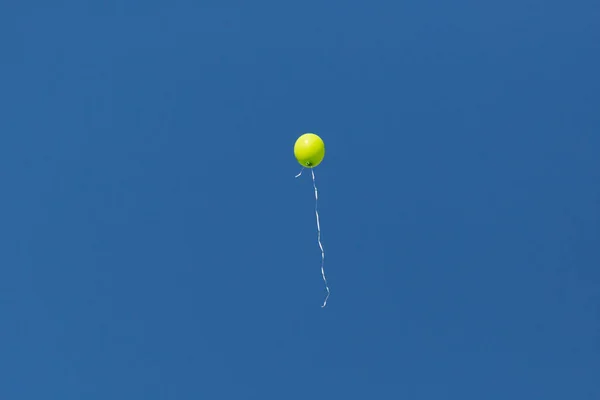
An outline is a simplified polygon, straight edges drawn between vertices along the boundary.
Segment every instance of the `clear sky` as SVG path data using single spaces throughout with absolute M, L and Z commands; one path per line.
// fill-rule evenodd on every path
M 416 1 L 130 1 L 4 1 L 0 7 L 0 318 L 0 399 L 4 400 L 379 399 L 444 400 L 596 400 L 600 398 L 600 8 L 598 0 Z M 316 172 L 326 268 L 332 293 L 327 308 L 320 307 L 324 297 L 310 174 L 294 179 L 300 168 L 291 151 L 296 138 L 307 131 L 323 137 L 328 153 Z

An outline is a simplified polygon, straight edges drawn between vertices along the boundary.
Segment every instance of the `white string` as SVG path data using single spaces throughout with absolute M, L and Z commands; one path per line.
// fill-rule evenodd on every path
M 318 211 L 318 191 L 316 186 L 316 182 L 315 178 L 314 169 L 311 168 L 313 184 L 315 196 L 315 210 L 317 226 L 318 238 L 318 242 L 321 252 L 322 259 L 321 266 L 321 271 L 323 280 L 327 291 L 327 295 L 322 306 L 324 308 L 330 295 L 330 290 L 325 276 L 324 267 L 324 260 L 325 256 L 324 249 L 322 245 L 320 237 L 321 237 L 320 224 L 319 216 Z M 299 178 L 304 170 L 304 166 L 299 174 L 294 177 Z
M 330 290 L 325 276 L 324 267 L 324 261 L 325 255 L 323 247 L 321 241 L 321 234 L 319 217 L 318 210 L 318 194 L 315 177 L 314 170 L 315 169 L 311 169 L 315 196 L 315 210 L 317 226 L 318 238 L 318 242 L 321 252 L 322 259 L 321 264 L 321 271 L 323 280 L 327 291 L 327 295 L 322 306 L 323 309 L 326 305 L 330 294 Z

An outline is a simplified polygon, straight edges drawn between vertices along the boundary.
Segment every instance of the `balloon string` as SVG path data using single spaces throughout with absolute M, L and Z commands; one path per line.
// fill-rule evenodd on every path
M 321 234 L 319 217 L 318 208 L 318 192 L 315 178 L 314 169 L 311 169 L 312 175 L 313 184 L 315 196 L 315 209 L 317 228 L 318 238 L 318 242 L 321 252 L 321 271 L 323 280 L 327 291 L 327 295 L 322 306 L 324 308 L 330 295 L 330 292 L 324 270 L 324 261 L 325 255 L 322 243 L 321 242 Z
M 303 171 L 304 171 L 304 167 L 303 167 L 300 172 L 300 173 L 295 176 L 295 178 L 297 178 L 301 176 Z

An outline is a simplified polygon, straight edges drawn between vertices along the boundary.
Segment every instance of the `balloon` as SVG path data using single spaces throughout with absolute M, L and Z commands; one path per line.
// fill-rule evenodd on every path
M 323 160 L 325 153 L 325 148 L 323 140 L 315 134 L 311 133 L 306 133 L 298 138 L 294 146 L 294 154 L 297 160 L 303 167 L 312 168 L 318 166 Z
M 315 199 L 315 210 L 317 229 L 317 238 L 321 253 L 321 272 L 327 293 L 322 307 L 326 306 L 330 295 L 330 291 L 325 274 L 324 266 L 325 252 L 321 240 L 321 231 L 318 208 L 318 194 L 314 169 L 313 168 L 319 165 L 323 160 L 325 153 L 325 148 L 323 140 L 315 134 L 311 133 L 306 133 L 298 138 L 294 146 L 294 154 L 298 162 L 302 165 L 302 169 L 296 178 L 300 177 L 305 168 L 310 168 L 313 182 Z

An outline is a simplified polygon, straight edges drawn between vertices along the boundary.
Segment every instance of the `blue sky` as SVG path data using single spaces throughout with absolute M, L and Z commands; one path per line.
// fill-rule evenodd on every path
M 0 235 L 0 398 L 8 400 L 203 399 L 412 399 L 417 400 L 600 399 L 600 77 L 600 5 L 595 1 L 413 1 L 409 2 L 157 1 L 43 1 L 5 2 L 0 7 L 0 177 L 2 185 Z M 320 308 L 324 296 L 310 176 L 293 179 L 300 169 L 291 152 L 297 136 L 312 131 L 324 138 L 328 154 L 316 171 L 326 270 L 332 292 L 327 308 Z

